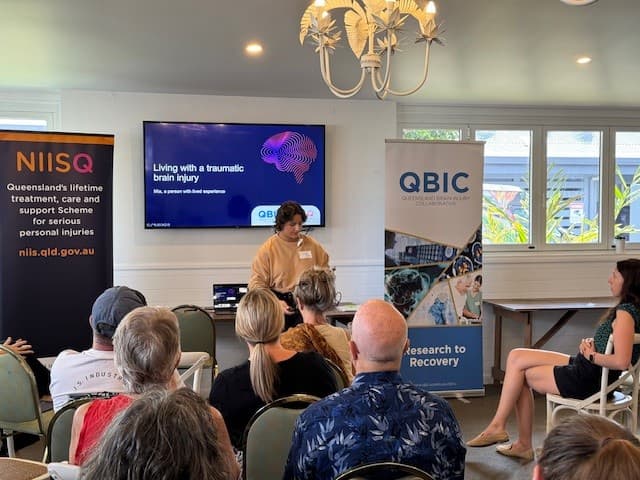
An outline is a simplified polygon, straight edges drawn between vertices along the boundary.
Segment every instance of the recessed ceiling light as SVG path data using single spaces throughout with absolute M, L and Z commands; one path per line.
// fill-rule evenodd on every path
M 592 58 L 588 56 L 583 56 L 576 59 L 576 63 L 581 64 L 581 65 L 588 64 L 592 62 Z
M 248 55 L 255 56 L 262 54 L 263 50 L 263 48 L 261 44 L 254 42 L 246 45 L 245 50 L 245 51 Z
M 564 3 L 573 6 L 579 6 L 588 5 L 596 2 L 598 0 L 560 0 Z

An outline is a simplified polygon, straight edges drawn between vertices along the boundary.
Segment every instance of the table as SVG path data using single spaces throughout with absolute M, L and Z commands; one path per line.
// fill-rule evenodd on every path
M 330 324 L 335 326 L 337 321 L 343 324 L 348 325 L 353 319 L 357 305 L 352 309 L 350 308 L 346 309 L 336 308 L 325 312 L 325 316 Z M 231 312 L 214 312 L 211 307 L 205 307 L 205 311 L 210 315 L 214 322 L 235 322 L 235 313 Z
M 345 326 L 349 326 L 352 321 L 356 311 L 357 306 L 354 308 L 349 307 L 345 309 L 339 307 L 325 312 L 325 316 L 329 323 L 335 327 L 338 321 Z
M 49 478 L 46 464 L 23 459 L 0 457 L 0 480 L 30 480 L 45 479 Z
M 491 305 L 494 311 L 495 318 L 494 337 L 494 363 L 492 369 L 492 376 L 496 386 L 504 377 L 504 372 L 501 368 L 502 342 L 502 324 L 503 318 L 524 322 L 525 326 L 523 346 L 529 348 L 540 348 L 545 344 L 577 313 L 582 310 L 606 309 L 615 305 L 615 299 L 611 297 L 598 297 L 594 298 L 535 299 L 537 300 L 507 299 L 484 300 L 484 303 Z M 559 311 L 564 312 L 556 322 L 536 341 L 532 342 L 532 326 L 533 314 L 542 311 Z

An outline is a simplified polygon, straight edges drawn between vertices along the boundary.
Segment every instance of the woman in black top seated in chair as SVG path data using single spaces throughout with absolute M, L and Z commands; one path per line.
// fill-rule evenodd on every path
M 503 386 L 497 410 L 492 420 L 486 429 L 466 445 L 473 447 L 486 446 L 510 440 L 506 428 L 506 421 L 515 408 L 518 424 L 518 440 L 511 444 L 497 446 L 497 451 L 503 455 L 528 460 L 533 460 L 532 438 L 533 410 L 532 390 L 542 393 L 550 393 L 567 397 L 584 399 L 600 390 L 602 367 L 610 368 L 609 383 L 613 382 L 630 364 L 635 363 L 640 355 L 640 349 L 634 345 L 634 333 L 640 333 L 640 259 L 629 259 L 618 262 L 608 280 L 612 295 L 618 298 L 618 304 L 611 309 L 597 328 L 593 339 L 582 339 L 578 354 L 573 357 L 560 353 L 535 349 L 518 348 L 511 351 L 507 360 Z M 604 354 L 609 335 L 613 336 L 613 354 Z
M 284 324 L 284 314 L 279 301 L 271 291 L 266 289 L 256 289 L 248 292 L 240 301 L 236 316 L 236 334 L 247 343 L 249 350 L 249 361 L 220 373 L 215 379 L 210 396 L 210 403 L 221 412 L 227 427 L 233 446 L 240 451 L 242 447 L 243 433 L 250 419 L 260 407 L 278 398 L 297 393 L 303 393 L 323 397 L 337 390 L 334 377 L 322 356 L 315 352 L 297 352 L 285 349 L 280 343 L 280 337 Z

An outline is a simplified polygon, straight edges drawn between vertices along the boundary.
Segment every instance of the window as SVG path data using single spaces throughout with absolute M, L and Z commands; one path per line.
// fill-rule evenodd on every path
M 532 132 L 528 130 L 477 130 L 474 135 L 476 140 L 485 142 L 484 157 L 483 201 L 483 243 L 488 244 L 530 244 L 530 212 L 529 187 L 531 156 L 531 142 Z
M 637 248 L 640 244 L 640 121 L 634 113 L 604 111 L 596 109 L 564 109 L 543 108 L 398 106 L 399 130 L 406 139 L 476 140 L 485 142 L 483 190 L 483 243 L 491 250 L 525 251 L 531 249 L 551 251 L 601 250 L 612 251 L 614 235 L 627 239 L 627 248 Z
M 60 120 L 60 95 L 56 93 L 25 91 L 14 91 L 10 92 L 0 92 L 0 129 L 11 130 L 51 131 L 59 128 Z
M 614 199 L 614 236 L 623 236 L 629 242 L 640 242 L 640 132 L 619 131 L 615 133 L 615 176 Z
M 43 119 L 35 119 L 13 118 L 0 118 L 0 129 L 9 130 L 20 130 L 43 131 L 47 130 L 47 120 Z
M 451 129 L 443 128 L 437 129 L 403 129 L 403 139 L 424 140 L 445 140 L 458 141 L 462 140 L 462 133 L 460 129 Z
M 602 144 L 600 131 L 548 131 L 546 139 L 546 212 L 545 221 L 546 243 L 552 244 L 565 243 L 597 243 L 600 239 L 600 173 Z

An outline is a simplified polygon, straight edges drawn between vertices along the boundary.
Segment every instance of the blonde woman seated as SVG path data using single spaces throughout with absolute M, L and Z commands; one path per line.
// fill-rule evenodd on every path
M 553 429 L 546 438 L 533 473 L 533 480 L 604 480 L 613 479 L 640 480 L 640 441 L 628 430 L 604 417 L 586 414 L 578 414 L 573 416 Z
M 146 393 L 134 402 L 116 418 L 105 432 L 94 453 L 82 468 L 82 479 L 87 480 L 224 480 L 230 478 L 225 472 L 225 461 L 224 452 L 220 450 L 219 438 L 221 434 L 211 416 L 210 408 L 204 399 L 191 390 L 184 388 L 172 392 L 157 390 Z
M 249 361 L 221 372 L 215 379 L 210 396 L 210 403 L 221 412 L 227 427 L 233 446 L 241 450 L 244 430 L 254 413 L 264 405 L 278 398 L 297 393 L 304 393 L 323 397 L 337 390 L 333 374 L 321 355 L 315 352 L 298 352 L 284 348 L 280 341 L 280 334 L 284 326 L 284 313 L 281 305 L 274 293 L 266 289 L 254 289 L 244 295 L 239 304 L 236 316 L 236 334 L 247 343 L 249 351 Z
M 94 400 L 79 407 L 74 414 L 69 451 L 70 464 L 83 465 L 116 415 L 127 408 L 139 397 L 145 393 L 157 389 L 173 391 L 179 386 L 180 380 L 175 371 L 180 359 L 180 336 L 177 318 L 169 309 L 160 307 L 139 307 L 127 314 L 118 326 L 113 338 L 115 364 L 123 379 L 127 392 L 108 399 Z M 218 432 L 219 449 L 225 458 L 225 478 L 236 479 L 240 470 L 235 458 L 224 423 L 219 412 L 212 408 L 211 415 Z
M 302 316 L 303 323 L 284 332 L 281 337 L 283 347 L 298 351 L 316 351 L 333 362 L 341 368 L 350 382 L 353 376 L 349 346 L 349 337 L 345 329 L 329 325 L 325 317 L 325 312 L 336 306 L 335 276 L 331 270 L 316 267 L 303 272 L 293 293 Z

